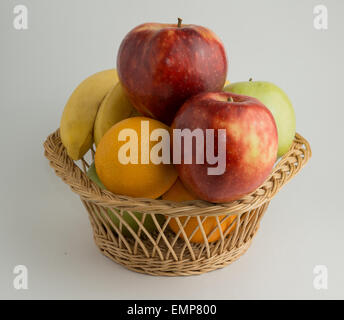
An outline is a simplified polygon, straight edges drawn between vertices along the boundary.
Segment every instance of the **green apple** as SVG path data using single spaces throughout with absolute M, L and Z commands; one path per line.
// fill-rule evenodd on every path
M 100 180 L 97 174 L 95 166 L 95 165 L 94 161 L 90 166 L 87 171 L 87 176 L 102 189 L 105 189 L 105 187 Z
M 105 187 L 100 180 L 96 172 L 94 161 L 89 168 L 87 172 L 87 176 L 101 188 L 105 190 Z M 123 218 L 129 225 L 136 234 L 139 228 L 137 223 L 134 219 L 128 212 L 124 211 L 123 214 Z M 144 226 L 149 233 L 155 232 L 156 227 L 151 215 L 147 214 L 144 222 Z M 106 211 L 108 215 L 116 226 L 119 227 L 119 220 L 114 213 L 109 210 Z M 133 236 L 127 228 L 123 226 L 122 229 L 122 234 L 126 236 Z M 164 222 L 165 218 L 161 215 L 156 215 L 156 218 L 160 225 Z M 134 212 L 134 216 L 135 215 L 139 221 L 141 221 L 143 214 L 139 212 Z M 115 210 L 118 212 L 120 210 Z
M 284 155 L 289 149 L 293 141 L 295 134 L 296 122 L 294 109 L 288 97 L 284 91 L 273 83 L 261 81 L 250 81 L 242 82 L 232 83 L 225 87 L 223 91 L 254 97 L 261 101 L 271 112 L 274 117 L 277 126 L 278 136 L 278 157 Z

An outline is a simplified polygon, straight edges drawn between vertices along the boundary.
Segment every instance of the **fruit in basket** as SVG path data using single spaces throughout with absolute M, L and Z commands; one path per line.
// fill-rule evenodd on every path
M 69 156 L 74 160 L 81 159 L 85 153 L 89 150 L 93 143 L 93 128 L 98 109 L 102 100 L 106 94 L 118 80 L 116 69 L 109 69 L 92 75 L 79 84 L 70 97 L 64 109 L 60 124 L 60 134 L 62 142 L 66 149 Z
M 261 101 L 272 113 L 276 122 L 278 134 L 278 157 L 284 155 L 290 148 L 295 135 L 296 125 L 295 113 L 291 102 L 284 91 L 273 83 L 261 81 L 251 81 L 233 83 L 225 87 L 225 91 L 254 97 Z
M 218 218 L 218 223 L 216 217 L 207 217 L 202 224 L 208 242 L 213 242 L 218 240 L 222 237 L 218 227 L 220 224 L 222 233 L 227 235 L 235 228 L 235 223 L 231 226 L 232 222 L 235 220 L 236 216 L 231 216 L 227 218 L 225 215 L 219 215 Z M 163 200 L 177 201 L 178 202 L 193 200 L 198 199 L 185 189 L 185 188 L 179 178 L 175 183 L 162 197 Z M 183 229 L 187 237 L 191 242 L 200 243 L 204 242 L 204 238 L 202 232 L 198 227 L 199 225 L 197 217 L 191 217 Z M 181 230 L 176 219 L 172 218 L 169 223 L 169 226 L 176 234 Z M 186 221 L 187 217 L 182 215 L 179 219 L 182 227 Z M 182 238 L 184 237 L 182 233 L 180 233 L 179 237 Z M 225 231 L 230 227 L 231 228 L 229 231 Z M 199 229 L 194 233 L 194 232 L 197 227 Z M 203 217 L 200 217 L 202 222 Z M 190 238 L 191 234 L 193 236 Z
M 153 198 L 158 198 L 170 188 L 177 178 L 177 172 L 173 165 L 162 163 L 156 164 L 152 160 L 152 154 L 163 145 L 162 141 L 153 141 L 152 134 L 154 132 L 164 131 L 169 136 L 169 127 L 158 121 L 147 117 L 133 117 L 121 121 L 116 124 L 109 130 L 105 134 L 98 144 L 95 155 L 95 164 L 97 173 L 100 179 L 107 189 L 113 193 L 126 195 L 134 197 Z
M 182 163 L 176 165 L 179 175 L 185 187 L 202 200 L 218 203 L 235 200 L 253 191 L 262 184 L 271 172 L 277 156 L 278 139 L 275 121 L 270 111 L 258 100 L 254 98 L 226 92 L 219 92 L 215 93 L 203 93 L 189 99 L 178 112 L 172 125 L 172 129 L 188 129 L 192 131 L 199 127 L 206 138 L 206 129 L 214 129 L 213 150 L 209 150 L 210 154 L 218 157 L 217 162 L 218 171 L 215 175 L 210 169 L 215 166 L 208 163 L 206 158 L 203 164 L 196 163 L 196 147 L 194 142 L 191 154 L 193 159 L 191 164 Z M 181 154 L 183 160 L 185 151 L 182 147 Z M 224 136 L 218 129 L 225 129 Z M 221 134 L 220 139 L 217 138 Z
M 87 172 L 87 176 L 102 189 L 105 189 L 96 172 L 94 161 L 89 168 Z M 129 225 L 132 230 L 136 233 L 138 232 L 139 226 L 132 216 L 125 210 L 123 213 L 123 220 Z M 144 226 L 146 230 L 150 233 L 154 232 L 156 230 L 156 226 L 150 214 L 147 214 L 144 221 Z M 115 225 L 115 226 L 119 228 L 120 224 L 119 220 L 114 213 L 107 209 L 107 214 Z M 125 236 L 132 236 L 131 232 L 124 226 L 122 226 L 122 234 Z M 157 221 L 160 225 L 164 222 L 165 218 L 161 215 L 156 214 L 155 216 Z M 132 212 L 140 222 L 142 220 L 143 214 L 139 212 Z M 145 234 L 142 230 L 140 234 Z M 115 210 L 118 212 L 120 210 Z
M 177 111 L 188 98 L 200 92 L 222 90 L 226 79 L 227 67 L 227 60 L 224 47 L 219 38 L 210 30 L 201 26 L 182 24 L 180 18 L 177 24 L 147 23 L 137 26 L 127 34 L 120 46 L 117 58 L 117 67 L 120 80 L 130 100 L 139 112 L 145 116 L 154 118 L 170 125 Z
M 120 82 L 117 83 L 107 94 L 101 103 L 98 111 L 94 125 L 94 140 L 97 147 L 101 139 L 108 130 L 116 123 L 133 115 L 136 111 L 126 96 L 122 86 Z
M 180 179 L 178 178 L 171 188 L 164 194 L 162 195 L 162 199 L 165 200 L 180 202 L 193 200 L 197 200 L 198 198 L 196 197 L 187 190 L 185 188 Z
M 102 189 L 105 189 L 105 187 L 100 180 L 96 172 L 94 161 L 90 166 L 87 171 L 87 175 L 96 185 Z

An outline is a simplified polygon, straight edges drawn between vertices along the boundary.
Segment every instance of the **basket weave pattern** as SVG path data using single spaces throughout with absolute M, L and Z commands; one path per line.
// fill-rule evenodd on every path
M 311 156 L 311 150 L 309 144 L 301 135 L 297 134 L 290 149 L 279 161 L 268 178 L 260 187 L 250 194 L 230 203 L 214 204 L 199 200 L 195 200 L 181 203 L 162 200 L 133 198 L 128 196 L 114 194 L 100 188 L 88 178 L 85 173 L 90 164 L 84 158 L 80 162 L 80 167 L 68 157 L 57 130 L 48 137 L 44 144 L 45 154 L 57 175 L 77 193 L 88 212 L 93 231 L 95 243 L 104 255 L 134 271 L 154 275 L 164 275 L 168 276 L 200 274 L 223 267 L 239 258 L 248 248 L 258 229 L 260 221 L 268 206 L 271 199 L 289 180 L 295 176 L 307 162 Z M 216 218 L 217 226 L 208 236 L 203 227 L 204 221 L 210 217 Z M 198 221 L 198 227 L 188 237 L 184 228 L 192 217 Z M 144 226 L 144 221 L 149 213 L 156 227 L 156 232 L 149 233 Z M 124 211 L 128 213 L 136 222 L 139 230 L 133 230 L 123 218 Z M 167 227 L 171 219 L 175 219 L 180 229 L 177 235 Z M 191 241 L 194 234 L 200 230 L 203 236 L 203 243 L 195 243 Z M 222 230 L 221 226 L 224 221 L 234 214 L 236 217 L 226 230 Z M 210 243 L 206 240 L 219 229 L 221 239 Z M 119 220 L 119 224 L 115 224 L 109 215 L 110 211 Z M 162 223 L 158 222 L 157 215 L 164 215 L 167 219 Z M 130 236 L 124 236 L 122 231 L 124 227 L 130 232 Z M 134 212 L 143 212 L 142 219 L 138 219 Z M 186 217 L 184 222 L 180 217 Z M 92 149 L 92 158 L 94 153 Z

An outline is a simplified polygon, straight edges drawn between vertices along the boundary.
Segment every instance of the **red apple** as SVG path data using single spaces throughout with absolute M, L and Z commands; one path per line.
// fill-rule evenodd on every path
M 118 76 L 127 94 L 129 99 L 139 112 L 146 116 L 155 118 L 170 125 L 176 113 L 183 103 L 190 97 L 201 92 L 217 91 L 222 90 L 226 79 L 227 67 L 227 61 L 224 48 L 218 37 L 211 31 L 205 27 L 193 25 L 182 25 L 181 20 L 176 24 L 146 23 L 138 26 L 128 33 L 120 45 L 117 61 Z
M 204 137 L 206 137 L 206 129 L 214 129 L 215 134 L 213 139 L 214 143 L 212 152 L 219 156 L 221 152 L 225 163 L 222 175 L 209 174 L 209 167 L 217 167 L 207 163 L 206 154 L 201 148 L 197 150 L 197 146 L 194 142 L 191 148 L 184 150 L 185 138 L 181 151 L 181 163 L 176 165 L 180 177 L 184 185 L 198 198 L 215 203 L 227 202 L 238 199 L 254 190 L 262 184 L 271 172 L 277 157 L 278 139 L 276 124 L 270 111 L 258 100 L 251 97 L 224 92 L 202 93 L 191 98 L 180 108 L 172 124 L 172 129 L 188 129 L 192 131 L 199 128 L 203 131 Z M 218 129 L 222 129 L 225 139 L 221 139 L 225 147 L 220 150 L 218 149 L 219 133 Z M 204 155 L 204 164 L 196 164 L 196 154 L 201 150 Z M 183 160 L 186 153 L 192 153 L 192 164 L 185 164 Z M 206 139 L 204 138 L 204 148 L 206 148 Z M 174 134 L 174 146 L 176 138 Z

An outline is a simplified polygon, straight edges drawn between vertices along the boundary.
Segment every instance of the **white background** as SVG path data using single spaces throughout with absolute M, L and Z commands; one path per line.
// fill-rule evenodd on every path
M 329 10 L 329 30 L 317 31 L 313 26 L 313 8 L 319 1 L 246 1 L 184 1 L 116 1 L 24 0 L 18 1 L 0 0 L 0 90 L 1 94 L 0 135 L 1 158 L 0 203 L 0 298 L 13 299 L 57 298 L 152 299 L 168 299 L 308 298 L 315 299 L 344 298 L 344 249 L 343 174 L 343 61 L 344 1 L 322 0 Z M 247 79 L 268 80 L 277 84 L 287 92 L 296 108 L 297 130 L 310 141 L 314 156 L 304 170 L 275 197 L 262 221 L 260 230 L 248 252 L 238 261 L 223 269 L 199 276 L 170 278 L 148 276 L 129 271 L 101 255 L 94 243 L 87 215 L 78 197 L 55 174 L 44 157 L 42 144 L 46 137 L 58 127 L 65 102 L 78 83 L 95 72 L 115 66 L 116 53 L 122 39 L 129 30 L 141 23 L 151 21 L 174 23 L 181 16 L 185 22 L 207 26 L 220 36 L 225 45 L 229 60 L 228 79 L 233 82 Z M 29 14 L 29 29 L 21 32 L 13 28 L 13 9 L 16 4 L 26 4 Z M 29 290 L 18 291 L 13 288 L 13 267 L 19 264 L 27 265 L 29 272 Z M 328 267 L 328 290 L 315 290 L 313 286 L 313 267 L 320 264 Z

